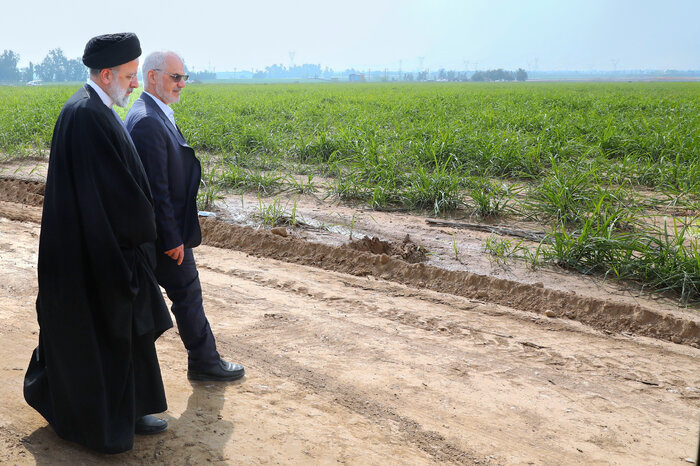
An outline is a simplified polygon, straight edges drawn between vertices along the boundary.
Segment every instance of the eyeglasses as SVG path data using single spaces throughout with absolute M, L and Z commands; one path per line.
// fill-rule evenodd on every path
M 130 81 L 135 80 L 133 79 L 137 78 L 137 73 L 130 73 L 123 76 Z M 110 71 L 117 77 L 119 77 L 119 73 L 117 69 L 115 68 L 110 68 Z
M 186 81 L 190 78 L 188 74 L 181 75 L 183 74 L 174 74 L 166 72 L 160 69 L 152 69 L 155 71 L 159 71 L 170 76 L 176 84 L 182 80 Z

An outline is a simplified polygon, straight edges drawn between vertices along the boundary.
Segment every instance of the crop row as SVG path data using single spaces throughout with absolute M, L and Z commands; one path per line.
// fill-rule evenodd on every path
M 346 201 L 365 203 L 375 209 L 405 208 L 426 210 L 436 215 L 462 210 L 481 216 L 516 215 L 541 223 L 549 233 L 537 248 L 491 240 L 486 247 L 497 257 L 523 257 L 534 263 L 552 263 L 586 272 L 639 280 L 654 287 L 679 291 L 686 301 L 700 298 L 700 262 L 697 215 L 700 210 L 700 85 L 696 83 L 456 84 L 385 84 L 351 85 L 190 85 L 175 108 L 176 118 L 190 144 L 206 159 L 204 201 L 213 202 L 221 189 L 250 189 L 266 193 L 288 188 L 300 192 L 315 190 L 313 176 L 324 177 L 324 191 Z M 58 86 L 38 89 L 0 88 L 0 151 L 19 155 L 47 148 L 59 108 L 75 88 Z M 289 173 L 308 173 L 308 182 L 302 184 Z
M 640 84 L 439 84 L 409 85 L 200 85 L 187 87 L 181 103 L 175 105 L 178 122 L 191 145 L 197 149 L 221 154 L 231 160 L 243 162 L 249 157 L 292 160 L 308 164 L 330 164 L 350 170 L 356 178 L 384 184 L 401 183 L 401 174 L 421 168 L 467 176 L 491 176 L 514 179 L 541 178 L 555 163 L 572 161 L 586 166 L 593 161 L 606 169 L 597 171 L 597 177 L 615 183 L 627 181 L 633 184 L 687 192 L 697 191 L 700 174 L 700 102 L 697 97 L 700 87 L 697 83 L 675 84 L 644 83 Z M 75 86 L 52 86 L 39 88 L 0 87 L 0 151 L 15 154 L 31 149 L 48 147 L 54 122 L 63 103 Z

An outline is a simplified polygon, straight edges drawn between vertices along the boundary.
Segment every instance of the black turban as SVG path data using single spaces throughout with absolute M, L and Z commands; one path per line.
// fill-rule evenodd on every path
M 89 40 L 85 47 L 84 54 L 82 60 L 85 66 L 92 69 L 103 69 L 118 66 L 138 58 L 141 54 L 140 42 L 137 36 L 133 33 L 119 33 L 115 34 L 107 34 L 94 37 Z

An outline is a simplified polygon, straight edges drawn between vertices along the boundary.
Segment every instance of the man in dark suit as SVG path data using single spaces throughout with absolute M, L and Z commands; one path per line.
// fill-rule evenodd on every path
M 188 353 L 188 376 L 189 380 L 232 381 L 244 377 L 244 368 L 239 364 L 233 364 L 220 358 L 213 335 L 203 309 L 201 286 L 192 250 L 202 242 L 196 202 L 197 192 L 200 184 L 201 166 L 193 150 L 187 143 L 175 123 L 173 111 L 168 105 L 178 102 L 186 80 L 183 61 L 174 52 L 154 52 L 145 59 L 143 67 L 144 91 L 129 111 L 125 122 L 145 168 L 153 194 L 158 232 L 156 277 L 173 303 L 171 309 L 176 318 L 179 333 Z

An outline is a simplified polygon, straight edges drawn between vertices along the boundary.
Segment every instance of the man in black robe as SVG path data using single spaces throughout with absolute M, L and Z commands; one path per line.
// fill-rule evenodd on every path
M 119 453 L 133 448 L 134 433 L 155 433 L 167 429 L 167 422 L 150 415 L 167 409 L 154 340 L 173 324 L 154 276 L 156 228 L 152 197 L 146 175 L 135 148 L 120 119 L 111 107 L 113 103 L 125 107 L 131 90 L 139 85 L 136 76 L 141 49 L 138 38 L 130 33 L 96 36 L 86 45 L 83 63 L 90 68 L 90 80 L 65 103 L 54 128 L 46 186 L 39 245 L 37 315 L 40 328 L 39 343 L 32 356 L 24 383 L 25 400 L 43 415 L 59 436 L 104 453 Z

